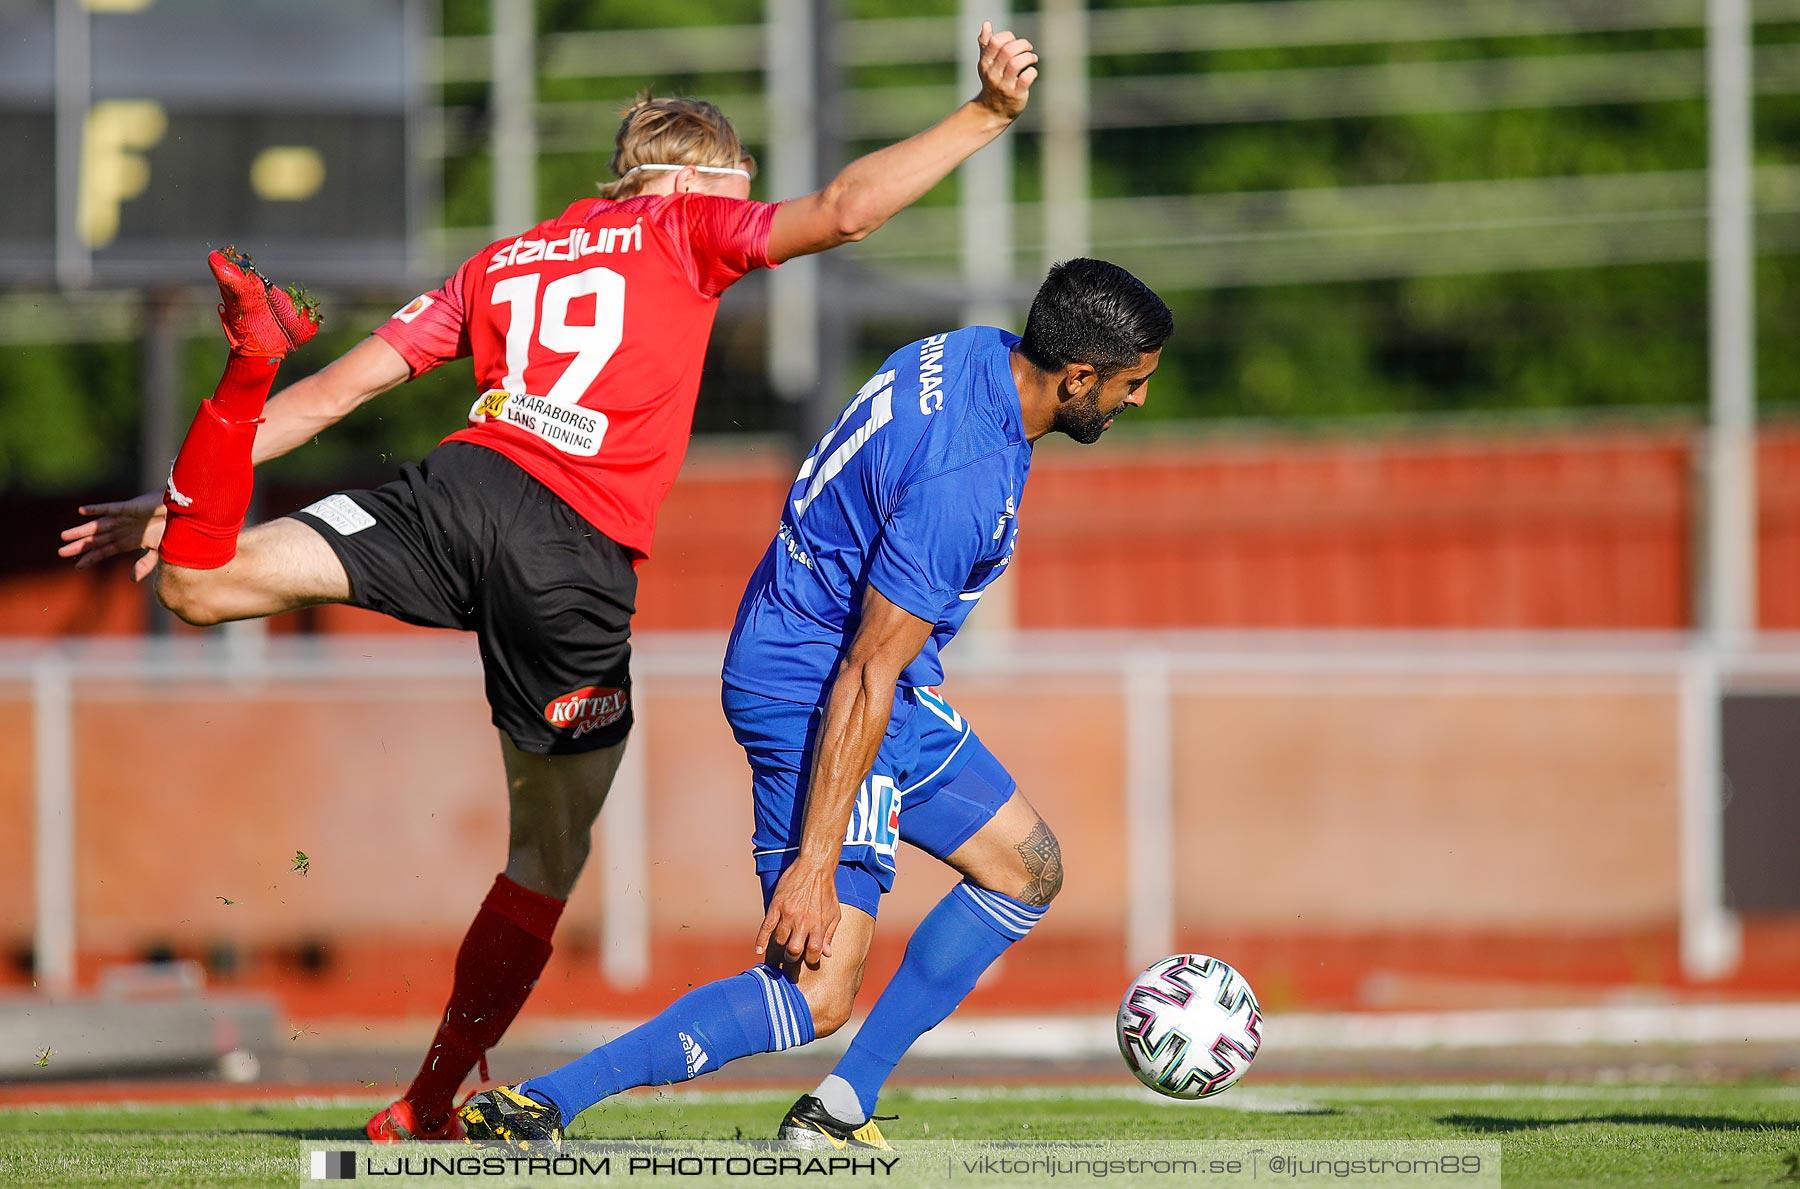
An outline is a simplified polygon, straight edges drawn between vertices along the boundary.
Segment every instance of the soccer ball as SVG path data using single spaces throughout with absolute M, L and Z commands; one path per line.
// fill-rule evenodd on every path
M 1204 955 L 1182 954 L 1159 960 L 1135 978 L 1122 999 L 1117 1016 L 1117 1040 L 1125 1063 L 1143 1084 L 1163 1095 L 1184 1099 L 1199 1099 L 1217 1095 L 1236 1083 L 1254 1060 L 1261 1043 L 1261 1012 L 1257 1001 L 1245 978 L 1225 962 Z

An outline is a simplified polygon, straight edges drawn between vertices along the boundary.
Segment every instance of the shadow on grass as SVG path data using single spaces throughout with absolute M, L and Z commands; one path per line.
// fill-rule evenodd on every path
M 1520 1118 L 1477 1115 L 1448 1115 L 1439 1117 L 1436 1122 L 1479 1132 L 1501 1134 L 1583 1124 L 1666 1126 L 1695 1131 L 1726 1132 L 1757 1132 L 1798 1129 L 1800 1123 L 1792 1120 L 1748 1120 L 1721 1116 L 1660 1113 L 1611 1113 L 1551 1118 Z
M 1311 1107 L 1265 1112 L 1252 1112 L 1258 1114 L 1266 1114 L 1280 1118 L 1309 1118 L 1342 1116 L 1345 1112 L 1341 1109 L 1326 1107 Z
M 308 1141 L 333 1142 L 353 1142 L 366 1143 L 368 1138 L 362 1127 L 340 1128 L 297 1127 L 264 1127 L 251 1125 L 232 1129 L 240 1134 Z
M 267 1127 L 247 1124 L 212 1128 L 163 1128 L 126 1130 L 106 1129 L 77 1132 L 66 1129 L 19 1129 L 6 1132 L 6 1141 L 43 1140 L 66 1143 L 72 1135 L 79 1135 L 84 1142 L 103 1137 L 111 1142 L 127 1144 L 137 1142 L 159 1143 L 188 1136 L 198 1141 L 218 1140 L 228 1137 L 248 1136 L 323 1142 L 366 1142 L 367 1136 L 361 1128 Z

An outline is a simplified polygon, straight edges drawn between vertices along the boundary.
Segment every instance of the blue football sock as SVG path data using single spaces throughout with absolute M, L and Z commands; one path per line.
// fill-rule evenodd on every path
M 901 964 L 832 1073 L 852 1085 L 866 1118 L 871 1115 L 884 1082 L 916 1039 L 949 1016 L 973 988 L 980 975 L 1014 942 L 1023 938 L 1044 914 L 1048 906 L 1030 906 L 1014 898 L 964 882 L 958 885 L 925 917 L 909 941 Z
M 589 1106 L 631 1087 L 680 1083 L 741 1057 L 807 1044 L 814 1038 L 814 1024 L 807 1004 L 793 981 L 774 967 L 758 966 L 743 974 L 698 987 L 682 996 L 654 1019 L 561 1068 L 523 1083 L 520 1091 L 557 1107 L 565 1126 Z

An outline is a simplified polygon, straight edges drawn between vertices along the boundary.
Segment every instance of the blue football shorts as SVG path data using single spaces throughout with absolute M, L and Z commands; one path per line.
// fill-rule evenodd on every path
M 896 846 L 902 840 L 939 859 L 945 859 L 991 819 L 1012 795 L 1017 783 L 951 706 L 931 689 L 897 688 L 888 730 L 870 772 L 858 792 L 837 870 L 839 901 L 877 916 L 880 897 L 894 886 Z M 723 691 L 724 712 L 751 767 L 755 817 L 752 846 L 766 908 L 780 874 L 793 862 L 800 843 L 814 741 L 823 717 L 823 707 L 776 700 L 728 686 Z

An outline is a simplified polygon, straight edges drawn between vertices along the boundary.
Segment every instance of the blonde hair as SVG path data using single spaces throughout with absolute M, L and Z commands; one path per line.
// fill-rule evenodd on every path
M 639 165 L 656 164 L 747 168 L 754 174 L 754 160 L 745 152 L 732 124 L 714 103 L 692 98 L 655 98 L 647 88 L 623 112 L 610 165 L 615 181 L 599 185 L 601 197 L 616 201 L 635 195 L 647 179 L 645 174 L 630 175 Z

